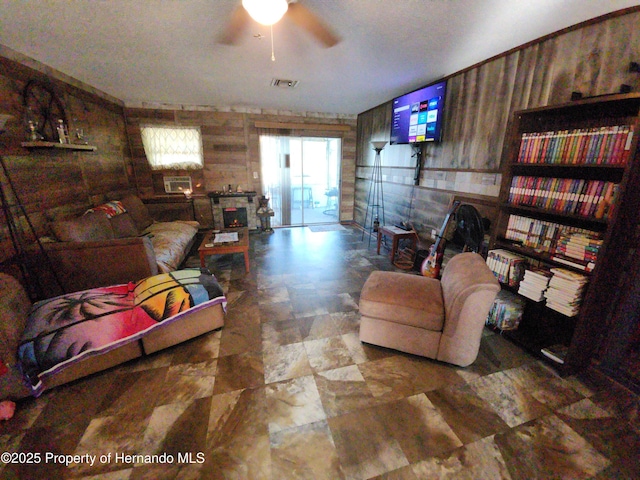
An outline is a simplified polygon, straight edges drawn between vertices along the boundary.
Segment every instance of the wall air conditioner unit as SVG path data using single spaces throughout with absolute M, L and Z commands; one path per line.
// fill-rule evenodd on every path
M 165 192 L 168 193 L 183 193 L 188 190 L 188 191 L 192 191 L 192 180 L 190 176 L 163 176 Z

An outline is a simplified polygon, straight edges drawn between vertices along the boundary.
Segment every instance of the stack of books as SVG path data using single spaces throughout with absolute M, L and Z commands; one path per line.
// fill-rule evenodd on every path
M 603 241 L 600 236 L 594 233 L 585 233 L 574 232 L 570 233 L 565 233 L 561 234 L 556 244 L 555 253 L 552 257 L 553 260 L 587 271 L 592 271 L 595 267 L 599 251 L 602 245 Z
M 487 326 L 493 326 L 501 330 L 513 330 L 517 329 L 522 318 L 525 304 L 525 300 L 505 290 L 501 290 L 496 297 L 493 305 L 488 315 L 486 322 Z
M 547 288 L 552 275 L 550 271 L 542 269 L 531 269 L 525 271 L 524 277 L 520 284 L 518 293 L 536 302 L 542 302 L 545 298 L 544 293 Z
M 524 275 L 526 264 L 526 258 L 506 250 L 500 249 L 488 251 L 486 263 L 500 282 L 513 287 L 517 287 L 522 279 Z
M 549 281 L 549 285 L 544 295 L 547 301 L 546 305 L 550 308 L 570 317 L 577 315 L 582 299 L 584 288 L 588 280 L 587 276 L 561 268 L 553 268 L 550 270 L 553 275 Z

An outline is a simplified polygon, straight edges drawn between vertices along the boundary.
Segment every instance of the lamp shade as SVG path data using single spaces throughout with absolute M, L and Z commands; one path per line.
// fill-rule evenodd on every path
M 371 143 L 374 149 L 374 150 L 379 151 L 383 149 L 386 146 L 387 142 L 388 141 L 372 141 Z
M 242 5 L 252 18 L 259 23 L 267 26 L 272 25 L 279 21 L 286 12 L 288 8 L 288 4 L 287 0 L 242 0 Z

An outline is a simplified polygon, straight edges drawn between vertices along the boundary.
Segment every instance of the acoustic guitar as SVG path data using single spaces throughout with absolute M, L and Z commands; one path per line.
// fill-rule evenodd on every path
M 461 202 L 455 200 L 446 216 L 440 231 L 436 238 L 436 242 L 431 246 L 429 254 L 423 262 L 421 266 L 421 274 L 426 277 L 440 279 L 440 272 L 442 264 L 448 230 L 450 222 L 455 218 L 455 213 Z

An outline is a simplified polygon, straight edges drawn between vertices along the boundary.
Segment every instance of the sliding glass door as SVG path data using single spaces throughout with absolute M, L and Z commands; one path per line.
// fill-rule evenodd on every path
M 339 177 L 341 158 L 341 138 L 297 137 L 270 135 L 261 135 L 260 140 L 263 192 L 270 200 L 270 205 L 275 214 L 272 220 L 272 226 L 292 226 L 325 223 L 334 223 L 338 221 Z

